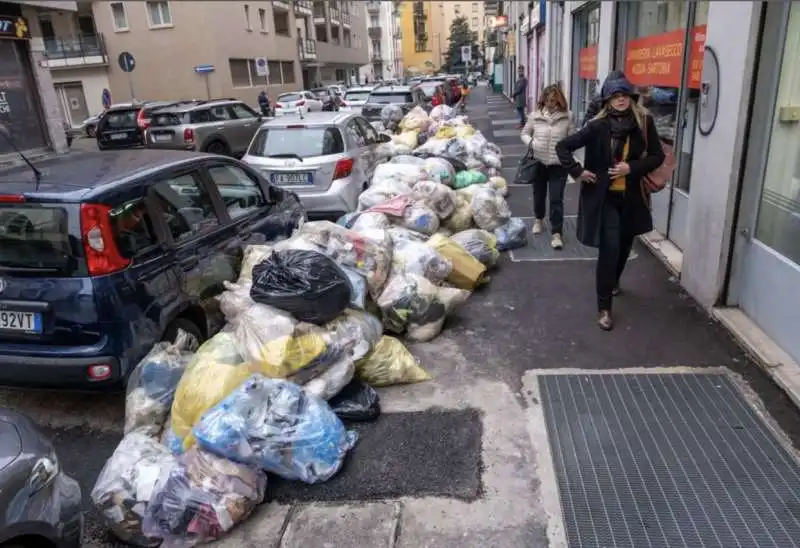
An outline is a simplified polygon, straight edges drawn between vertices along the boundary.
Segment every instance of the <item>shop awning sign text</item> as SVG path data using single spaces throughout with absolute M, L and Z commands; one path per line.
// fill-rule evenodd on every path
M 31 38 L 29 26 L 27 21 L 24 17 L 0 15 L 0 38 L 23 39 L 29 39 Z
M 579 52 L 579 78 L 584 79 L 593 80 L 597 78 L 597 74 L 598 48 L 596 44 L 582 49 Z
M 626 45 L 625 73 L 631 83 L 641 86 L 654 86 L 672 88 L 680 88 L 684 41 L 684 29 L 674 31 L 628 41 Z M 700 89 L 706 31 L 706 25 L 701 25 L 692 29 L 689 68 L 687 79 L 689 88 Z

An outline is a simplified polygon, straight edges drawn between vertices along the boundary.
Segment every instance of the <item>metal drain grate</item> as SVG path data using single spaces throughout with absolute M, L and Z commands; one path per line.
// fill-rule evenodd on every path
M 744 399 L 729 378 L 722 374 L 598 374 L 590 375 L 541 375 L 539 383 L 569 545 L 573 547 L 665 547 L 784 548 L 800 545 L 800 468 Z
M 551 246 L 551 236 L 549 220 L 545 219 L 545 231 L 541 234 L 535 236 L 529 232 L 526 246 L 512 250 L 510 254 L 512 262 L 547 261 L 582 260 L 597 260 L 598 250 L 581 244 L 575 239 L 577 216 L 565 216 L 562 236 L 564 244 L 563 250 L 554 250 Z M 533 218 L 524 218 L 529 231 L 532 226 Z M 634 260 L 637 256 L 635 248 L 631 253 L 629 258 Z

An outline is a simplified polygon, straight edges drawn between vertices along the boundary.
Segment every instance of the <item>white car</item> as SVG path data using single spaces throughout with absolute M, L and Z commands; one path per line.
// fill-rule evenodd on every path
M 346 90 L 343 97 L 343 103 L 339 110 L 343 111 L 352 111 L 360 113 L 362 106 L 366 103 L 367 99 L 374 88 L 374 86 L 367 87 L 354 87 Z
M 305 114 L 309 112 L 321 112 L 323 107 L 323 102 L 315 95 L 308 91 L 300 91 L 296 92 L 284 93 L 277 97 L 275 107 L 275 117 L 294 114 Z

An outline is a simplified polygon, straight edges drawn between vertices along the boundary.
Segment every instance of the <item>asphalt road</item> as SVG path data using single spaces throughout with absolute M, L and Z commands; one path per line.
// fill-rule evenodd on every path
M 470 500 L 497 494 L 499 487 L 485 488 L 486 451 L 512 442 L 474 428 L 477 411 L 486 425 L 502 417 L 509 432 L 524 421 L 523 376 L 527 370 L 555 368 L 612 369 L 624 367 L 725 366 L 744 377 L 795 444 L 800 440 L 800 415 L 785 395 L 756 367 L 728 335 L 682 289 L 658 261 L 642 248 L 624 275 L 625 296 L 616 305 L 618 328 L 607 334 L 595 326 L 593 261 L 513 262 L 505 255 L 489 286 L 475 293 L 448 323 L 443 334 L 433 342 L 412 347 L 435 380 L 425 384 L 380 391 L 389 411 L 397 414 L 362 429 L 362 449 L 353 453 L 340 480 L 316 490 L 275 481 L 269 492 L 279 502 L 321 500 L 329 502 L 406 497 L 436 496 Z M 120 439 L 124 413 L 123 395 L 93 395 L 11 390 L 1 390 L 0 403 L 29 413 L 54 440 L 64 469 L 81 483 L 88 508 L 88 495 L 103 464 Z M 503 99 L 479 87 L 471 95 L 468 114 L 475 125 L 504 150 L 504 172 L 510 179 L 523 149 L 514 128 L 513 108 Z M 517 186 L 510 189 L 509 202 L 515 215 L 532 216 L 531 188 Z M 92 511 L 87 520 L 87 546 L 114 546 Z M 576 185 L 568 185 L 567 215 L 576 214 Z M 462 409 L 462 415 L 444 420 L 437 405 Z M 93 140 L 77 139 L 74 148 L 92 147 Z M 517 466 L 520 474 L 534 476 L 529 464 Z M 540 539 L 540 524 L 529 525 L 529 533 Z M 502 496 L 518 498 L 511 486 Z M 419 410 L 421 400 L 432 402 L 430 408 Z M 510 396 L 506 402 L 488 386 Z M 527 449 L 514 448 L 524 462 Z M 540 545 L 526 535 L 525 546 Z M 440 453 L 448 458 L 418 458 Z M 534 503 L 524 502 L 521 513 Z M 497 537 L 487 545 L 501 545 Z M 455 445 L 458 453 L 446 452 Z

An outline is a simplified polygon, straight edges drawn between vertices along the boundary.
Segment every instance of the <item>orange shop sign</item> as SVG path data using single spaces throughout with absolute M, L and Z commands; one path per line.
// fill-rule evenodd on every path
M 579 78 L 592 80 L 597 78 L 597 71 L 598 49 L 596 44 L 588 47 L 584 48 L 579 51 Z
M 679 88 L 680 84 L 684 42 L 684 29 L 678 30 L 628 41 L 626 45 L 625 72 L 631 83 L 641 86 L 653 86 Z M 692 33 L 688 80 L 690 88 L 700 89 L 706 31 L 706 24 L 693 28 Z

